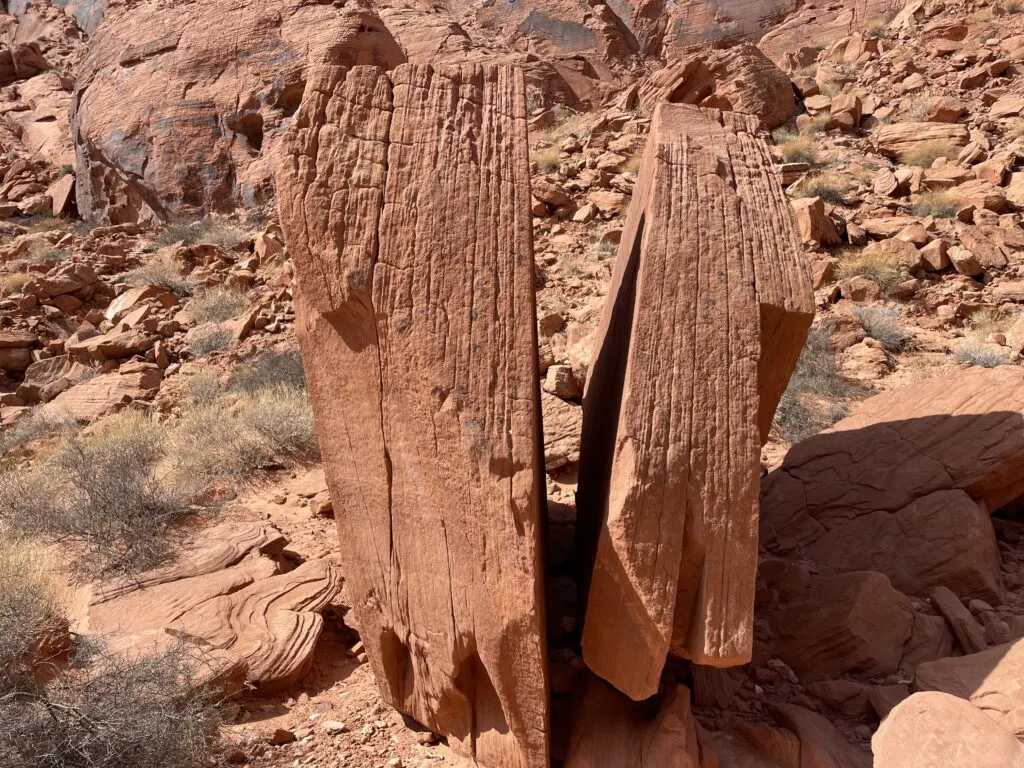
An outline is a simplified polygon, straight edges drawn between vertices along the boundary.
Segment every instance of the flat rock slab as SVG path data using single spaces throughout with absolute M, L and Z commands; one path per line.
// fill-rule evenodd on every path
M 171 565 L 139 575 L 136 580 L 111 582 L 94 586 L 84 630 L 113 638 L 114 652 L 138 655 L 165 650 L 175 637 L 202 648 L 206 670 L 200 677 L 244 679 L 263 694 L 293 685 L 307 672 L 324 623 L 319 613 L 340 593 L 342 582 L 339 568 L 324 560 L 310 561 L 287 573 L 280 573 L 278 564 L 265 555 L 279 552 L 286 541 L 275 529 L 258 523 L 226 523 L 198 533 L 182 544 L 180 556 Z
M 544 511 L 525 94 L 521 72 L 495 66 L 401 66 L 389 73 L 375 68 L 326 65 L 312 71 L 276 176 L 282 226 L 297 269 L 296 324 L 342 545 L 340 555 L 362 639 L 385 700 L 437 732 L 448 735 L 450 746 L 486 767 L 529 768 L 548 765 L 548 704 L 540 542 Z
M 747 662 L 751 653 L 755 571 L 757 566 L 757 489 L 760 448 L 813 318 L 813 298 L 792 211 L 774 175 L 766 145 L 756 137 L 756 118 L 666 103 L 658 107 L 621 242 L 613 283 L 601 322 L 585 396 L 578 503 L 582 536 L 595 551 L 590 582 L 583 636 L 584 659 L 595 672 L 637 701 L 656 693 L 668 652 L 705 664 L 728 666 Z

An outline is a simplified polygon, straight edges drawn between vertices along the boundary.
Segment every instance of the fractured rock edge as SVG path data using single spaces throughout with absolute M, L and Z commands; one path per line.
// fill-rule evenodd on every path
M 664 103 L 658 107 L 624 231 L 610 294 L 600 326 L 585 397 L 579 495 L 581 538 L 593 555 L 593 571 L 585 553 L 580 566 L 587 593 L 582 647 L 587 666 L 637 701 L 656 693 L 668 653 L 722 667 L 746 663 L 751 655 L 754 585 L 757 562 L 757 492 L 760 448 L 813 318 L 813 296 L 792 213 L 771 169 L 771 161 L 752 116 Z

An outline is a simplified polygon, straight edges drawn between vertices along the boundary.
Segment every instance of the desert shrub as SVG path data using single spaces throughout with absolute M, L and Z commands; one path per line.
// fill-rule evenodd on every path
M 954 354 L 954 361 L 961 364 L 988 368 L 992 368 L 1008 363 L 1009 359 L 1006 353 L 994 348 L 981 345 L 965 344 L 958 348 Z
M 33 278 L 30 274 L 22 272 L 17 272 L 4 279 L 4 293 L 8 295 L 15 295 L 20 293 L 24 287 Z
M 859 319 L 868 336 L 879 341 L 888 351 L 897 352 L 904 350 L 913 338 L 913 334 L 904 327 L 899 310 L 895 307 L 882 306 L 884 307 L 859 307 L 853 310 L 853 314 Z
M 231 332 L 212 324 L 205 327 L 201 326 L 193 330 L 186 338 L 187 348 L 191 355 L 196 358 L 207 357 L 225 349 L 231 344 Z
M 618 244 L 608 241 L 597 241 L 593 251 L 595 258 L 600 261 L 611 259 L 616 257 L 619 248 Z
M 847 279 L 857 276 L 863 276 L 873 281 L 881 287 L 883 292 L 887 295 L 891 294 L 895 289 L 905 278 L 903 270 L 883 251 L 859 251 L 841 253 L 838 268 L 838 279 Z
M 248 394 L 253 395 L 265 390 L 281 387 L 288 387 L 300 390 L 306 390 L 305 375 L 301 357 L 297 349 L 276 350 L 272 349 L 260 353 L 238 367 L 234 372 L 231 379 L 232 388 Z
M 1022 8 L 1022 0 L 1001 0 L 1000 4 L 1005 12 L 1009 14 L 1015 14 L 1020 12 Z
M 59 585 L 50 564 L 40 548 L 25 540 L 8 534 L 0 538 L 0 694 L 13 687 L 21 685 L 31 673 L 30 663 L 41 660 L 30 659 L 30 654 L 39 639 L 55 621 L 59 621 L 62 614 Z
M 184 383 L 182 392 L 183 396 L 182 403 L 187 408 L 210 405 L 220 398 L 224 394 L 219 377 L 214 370 L 203 370 L 188 377 Z
M 867 24 L 865 31 L 865 36 L 870 39 L 880 39 L 884 37 L 887 25 L 883 19 L 874 19 Z
M 811 135 L 794 133 L 786 129 L 777 129 L 773 133 L 773 137 L 781 155 L 786 162 L 798 162 L 815 163 L 817 154 L 817 142 Z
M 582 137 L 589 132 L 592 118 L 589 113 L 576 113 L 562 107 L 553 108 L 558 116 L 555 123 L 547 129 L 543 129 L 538 133 L 537 138 L 549 143 L 557 144 L 571 135 Z
M 181 645 L 161 654 L 132 659 L 96 650 L 82 651 L 45 686 L 22 687 L 0 692 L 0 763 L 7 768 L 196 768 L 210 765 L 211 744 L 216 736 L 220 717 L 217 701 L 209 691 L 193 685 L 190 678 L 196 666 L 199 650 Z
M 1020 315 L 1008 315 L 997 307 L 984 307 L 970 314 L 969 321 L 971 331 L 976 335 L 984 338 L 991 334 L 1004 332 Z
M 240 293 L 222 288 L 210 288 L 197 293 L 188 303 L 186 309 L 198 325 L 209 322 L 219 323 L 230 319 L 239 314 L 245 307 L 245 297 Z
M 36 241 L 29 246 L 27 255 L 24 261 L 35 264 L 40 264 L 51 261 L 64 261 L 68 259 L 72 256 L 72 252 L 67 249 L 57 249 L 53 244 L 43 241 Z
M 62 177 L 74 173 L 74 166 L 66 163 L 62 164 L 58 167 L 58 177 Z
M 269 466 L 275 466 L 285 461 L 302 463 L 315 460 L 319 455 L 311 405 L 305 392 L 293 386 L 279 385 L 263 389 L 234 401 L 230 398 L 222 398 L 208 405 L 189 409 L 173 432 L 171 442 L 180 462 L 176 471 L 184 481 L 196 484 L 190 491 L 197 494 L 218 481 L 227 480 L 241 482 Z
M 773 425 L 777 433 L 788 443 L 796 443 L 830 426 L 847 415 L 847 407 L 841 400 L 860 394 L 858 385 L 843 376 L 830 340 L 831 326 L 825 325 L 810 332 L 793 374 L 776 410 Z
M 532 152 L 532 158 L 539 173 L 550 173 L 558 170 L 560 163 L 559 159 L 561 152 L 559 145 L 552 146 L 537 150 Z
M 902 163 L 929 169 L 939 157 L 950 157 L 956 149 L 949 142 L 941 140 L 934 140 L 921 143 L 912 149 L 900 154 L 898 159 Z
M 125 272 L 115 278 L 115 282 L 136 286 L 154 285 L 164 287 L 179 296 L 186 296 L 191 294 L 194 288 L 194 284 L 177 269 L 169 259 L 156 258 L 134 269 Z
M 166 535 L 172 525 L 190 512 L 180 494 L 160 481 L 156 470 L 164 455 L 164 431 L 141 416 L 130 414 L 110 421 L 107 429 L 87 439 L 73 436 L 59 452 L 31 472 L 0 471 L 0 521 L 19 534 L 75 543 L 89 555 L 76 560 L 77 565 L 90 575 L 112 571 L 129 572 L 147 569 L 163 562 L 173 553 Z
M 642 165 L 643 153 L 639 152 L 628 157 L 620 168 L 620 172 L 638 174 Z
M 179 242 L 183 242 L 187 245 L 206 243 L 217 245 L 230 249 L 234 248 L 249 238 L 249 234 L 241 227 L 231 222 L 212 218 L 205 218 L 190 222 L 181 222 L 170 224 L 154 239 L 154 243 L 159 246 L 164 246 Z
M 930 96 L 926 94 L 921 94 L 905 102 L 903 108 L 903 117 L 906 122 L 922 122 L 930 106 L 932 100 Z
M 812 176 L 800 184 L 795 192 L 803 197 L 818 197 L 831 204 L 841 204 L 846 193 L 850 190 L 851 184 L 849 175 L 835 172 L 824 172 Z
M 940 218 L 954 218 L 960 205 L 956 196 L 946 191 L 936 191 L 923 193 L 912 207 L 913 215 L 923 218 L 929 216 Z
M 72 433 L 76 428 L 74 422 L 70 418 L 48 416 L 36 411 L 32 411 L 22 417 L 0 433 L 0 458 L 14 449 L 49 436 L 64 433 Z

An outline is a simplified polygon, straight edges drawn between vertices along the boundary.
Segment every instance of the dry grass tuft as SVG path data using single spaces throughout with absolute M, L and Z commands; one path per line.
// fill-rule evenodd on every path
M 914 335 L 904 326 L 899 308 L 884 306 L 882 307 L 858 307 L 853 310 L 853 315 L 859 319 L 868 336 L 879 341 L 889 352 L 899 352 L 905 350 L 910 344 Z
M 4 286 L 3 293 L 6 295 L 15 295 L 19 294 L 27 283 L 31 281 L 32 277 L 29 273 L 18 272 L 10 275 L 4 281 Z
M 180 296 L 190 295 L 194 289 L 194 284 L 186 277 L 182 275 L 180 271 L 168 258 L 155 258 L 137 268 L 124 272 L 116 278 L 115 282 L 128 284 L 134 287 L 149 285 L 161 286 Z
M 954 219 L 960 207 L 960 203 L 956 196 L 947 191 L 924 192 L 913 205 L 911 211 L 913 215 L 921 218 L 930 217 Z
M 816 174 L 808 178 L 795 189 L 794 193 L 802 197 L 818 197 L 828 203 L 835 204 L 842 204 L 844 197 L 851 187 L 851 178 L 849 174 L 829 171 Z
M 828 324 L 810 332 L 790 382 L 780 401 L 773 420 L 773 428 L 786 443 L 795 444 L 830 426 L 847 415 L 847 408 L 843 400 L 855 397 L 861 392 L 858 385 L 842 375 L 830 340 L 831 328 Z
M 865 252 L 861 250 L 848 251 L 839 253 L 839 264 L 838 273 L 839 279 L 846 279 L 858 276 L 864 276 L 878 284 L 886 294 L 890 294 L 905 277 L 902 268 L 896 263 L 884 252 Z
M 911 150 L 900 154 L 898 159 L 901 163 L 929 169 L 937 159 L 941 157 L 952 158 L 956 152 L 956 148 L 947 141 L 939 140 L 923 142 Z
M 218 323 L 231 319 L 238 315 L 246 306 L 245 297 L 240 293 L 222 288 L 209 288 L 197 293 L 188 303 L 185 309 L 194 319 L 197 324 L 201 324 L 209 322 Z
M 798 134 L 785 129 L 777 129 L 772 134 L 781 155 L 786 162 L 804 162 L 812 164 L 816 162 L 818 143 L 812 136 L 805 134 Z

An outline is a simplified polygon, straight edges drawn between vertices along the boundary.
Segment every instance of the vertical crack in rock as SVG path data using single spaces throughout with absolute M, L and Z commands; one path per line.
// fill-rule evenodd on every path
M 485 768 L 541 768 L 548 764 L 548 698 L 540 542 L 544 510 L 524 83 L 520 71 L 496 66 L 400 66 L 388 74 L 374 68 L 323 65 L 314 71 L 286 142 L 277 177 L 282 224 L 297 268 L 296 323 L 341 540 L 341 556 L 361 635 L 384 696 L 392 705 L 449 738 L 450 745 Z
M 813 318 L 813 299 L 791 212 L 773 175 L 767 150 L 756 136 L 756 117 L 665 103 L 658 107 L 624 232 L 611 293 L 605 308 L 585 397 L 578 500 L 583 557 L 581 581 L 588 582 L 582 647 L 588 667 L 637 701 L 656 694 L 668 653 L 720 667 L 750 660 L 757 547 L 759 450 Z

